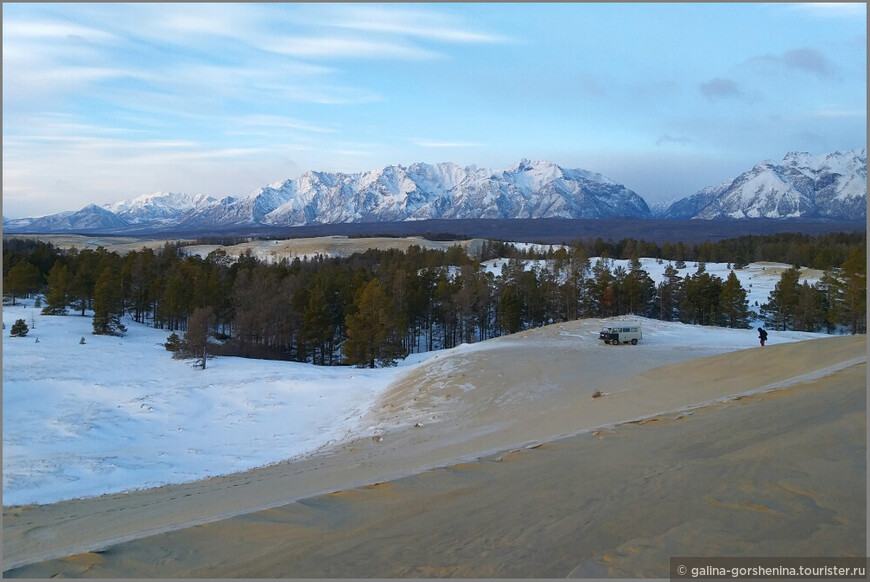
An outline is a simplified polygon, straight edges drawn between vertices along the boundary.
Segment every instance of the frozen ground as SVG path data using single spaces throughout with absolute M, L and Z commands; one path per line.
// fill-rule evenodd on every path
M 91 318 L 73 314 L 65 317 L 41 316 L 30 300 L 19 306 L 4 306 L 3 363 L 3 505 L 42 503 L 182 482 L 236 472 L 310 454 L 344 441 L 370 436 L 379 429 L 366 420 L 373 405 L 393 381 L 402 378 L 422 362 L 447 355 L 493 349 L 493 342 L 461 346 L 446 352 L 415 355 L 396 368 L 370 370 L 224 357 L 212 359 L 205 371 L 194 369 L 189 363 L 173 360 L 162 345 L 169 333 L 127 321 L 128 331 L 123 337 L 92 336 Z M 730 351 L 757 346 L 754 330 L 735 330 L 646 321 L 644 343 L 649 349 Z M 741 272 L 754 283 L 750 294 L 762 303 L 778 278 L 778 266 L 758 265 Z M 820 337 L 814 333 L 771 333 L 770 344 Z M 26 338 L 9 338 L 8 331 L 19 317 L 33 327 Z M 653 268 L 665 269 L 652 261 L 646 265 L 655 281 L 661 277 Z M 589 349 L 601 349 L 593 333 L 587 337 Z M 718 273 L 719 267 L 708 263 L 708 271 Z
M 74 315 L 59 317 L 42 316 L 30 301 L 28 308 L 4 306 L 3 369 L 3 505 L 45 502 L 186 481 L 253 468 L 314 451 L 359 432 L 358 420 L 387 385 L 401 372 L 401 367 L 371 370 L 223 357 L 210 360 L 206 371 L 194 369 L 189 363 L 173 359 L 161 344 L 169 333 L 126 320 L 128 331 L 123 337 L 92 336 L 91 318 Z M 8 337 L 10 326 L 18 317 L 36 325 L 25 338 Z

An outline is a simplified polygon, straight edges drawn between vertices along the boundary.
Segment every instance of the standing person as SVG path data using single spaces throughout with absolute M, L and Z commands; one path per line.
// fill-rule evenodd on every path
M 767 339 L 767 333 L 763 328 L 759 327 L 758 330 L 758 338 L 759 336 L 761 346 L 764 347 L 765 343 Z

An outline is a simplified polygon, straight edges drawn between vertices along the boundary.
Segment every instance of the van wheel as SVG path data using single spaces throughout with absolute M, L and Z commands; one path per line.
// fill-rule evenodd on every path
M 631 342 L 632 345 L 637 345 L 638 341 L 637 339 L 632 339 Z

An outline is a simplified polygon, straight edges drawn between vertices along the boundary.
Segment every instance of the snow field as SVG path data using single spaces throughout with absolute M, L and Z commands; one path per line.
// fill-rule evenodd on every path
M 123 337 L 93 336 L 90 316 L 43 316 L 31 307 L 4 307 L 3 318 L 8 330 L 18 317 L 37 324 L 24 339 L 3 336 L 3 505 L 41 503 L 180 482 L 245 470 L 307 454 L 364 432 L 359 420 L 400 371 L 396 368 L 370 370 L 224 357 L 212 359 L 205 371 L 194 369 L 189 362 L 174 360 L 161 344 L 170 333 L 125 320 L 129 332 Z

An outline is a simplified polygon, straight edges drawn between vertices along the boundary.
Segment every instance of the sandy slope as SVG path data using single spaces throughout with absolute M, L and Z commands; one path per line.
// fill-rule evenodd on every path
M 539 329 L 455 350 L 417 368 L 387 391 L 370 415 L 373 438 L 365 438 L 319 456 L 224 477 L 156 489 L 48 505 L 4 508 L 4 569 L 51 558 L 103 548 L 122 542 L 269 508 L 277 508 L 295 500 L 420 473 L 426 469 L 478 458 L 492 452 L 526 447 L 602 427 L 708 403 L 725 397 L 799 383 L 851 370 L 847 388 L 866 378 L 866 337 L 834 337 L 723 354 L 714 346 L 677 347 L 670 344 L 614 347 L 596 343 L 594 349 L 577 350 L 578 345 L 588 345 L 600 322 L 583 321 Z M 383 575 L 413 575 L 425 573 L 411 570 Z M 590 398 L 595 388 L 606 393 L 603 398 Z M 159 575 L 174 575 L 171 568 Z M 459 575 L 477 570 L 458 570 Z
M 667 578 L 670 556 L 863 556 L 866 550 L 866 365 L 859 364 L 811 382 L 697 409 L 692 415 L 668 414 L 513 452 L 452 465 L 396 480 L 315 497 L 280 507 L 121 544 L 103 552 L 92 552 L 37 564 L 4 573 L 8 576 L 162 577 L 329 578 L 374 577 L 552 578 L 639 577 Z

